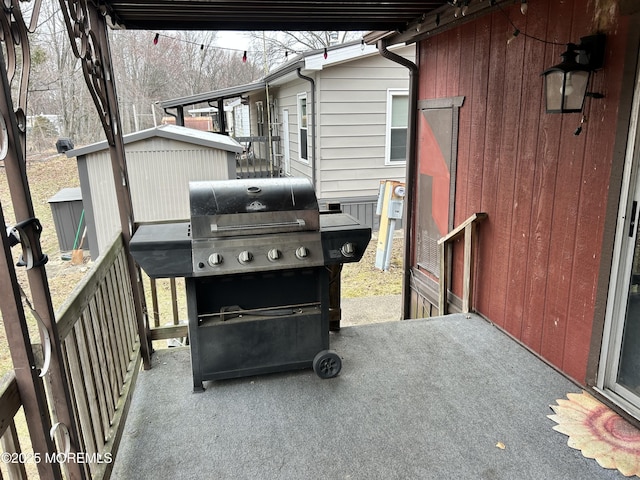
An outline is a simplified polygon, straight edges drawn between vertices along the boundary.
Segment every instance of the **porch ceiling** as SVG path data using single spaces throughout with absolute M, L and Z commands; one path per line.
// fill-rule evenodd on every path
M 104 0 L 103 4 L 113 21 L 129 29 L 164 30 L 286 30 L 294 31 L 309 30 L 351 30 L 360 31 L 383 30 L 404 30 L 410 22 L 447 4 L 446 0 L 390 0 L 383 2 L 360 0 L 353 1 L 275 0 L 233 0 L 223 1 L 201 0 Z

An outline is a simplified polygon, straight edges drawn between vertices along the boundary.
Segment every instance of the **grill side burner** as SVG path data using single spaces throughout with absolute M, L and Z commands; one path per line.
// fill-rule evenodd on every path
M 190 182 L 191 223 L 141 225 L 131 241 L 131 251 L 138 263 L 152 277 L 185 276 L 194 391 L 202 391 L 204 381 L 312 367 L 321 378 L 336 376 L 341 367 L 340 357 L 329 349 L 329 309 L 330 273 L 343 263 L 359 261 L 370 239 L 372 229 L 360 225 L 353 217 L 337 212 L 320 214 L 313 187 L 307 179 L 284 178 L 194 182 Z

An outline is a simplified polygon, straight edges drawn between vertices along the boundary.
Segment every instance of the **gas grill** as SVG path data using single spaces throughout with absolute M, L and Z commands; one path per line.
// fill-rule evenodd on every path
M 343 263 L 359 261 L 370 239 L 372 229 L 361 225 L 352 217 L 339 211 L 320 212 L 313 187 L 307 179 L 294 178 L 191 182 L 189 188 L 191 215 L 190 222 L 140 225 L 131 241 L 131 252 L 138 263 L 150 277 L 185 277 L 194 391 L 203 391 L 203 381 L 224 379 L 310 367 L 322 378 L 332 378 L 341 370 L 341 358 L 329 348 L 329 324 L 330 285 Z

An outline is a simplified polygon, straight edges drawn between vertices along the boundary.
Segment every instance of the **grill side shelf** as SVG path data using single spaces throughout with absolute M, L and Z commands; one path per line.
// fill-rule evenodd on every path
M 153 278 L 190 277 L 192 273 L 191 232 L 189 222 L 178 222 L 174 223 L 152 224 L 143 224 L 138 227 L 130 242 L 131 254 L 146 274 Z

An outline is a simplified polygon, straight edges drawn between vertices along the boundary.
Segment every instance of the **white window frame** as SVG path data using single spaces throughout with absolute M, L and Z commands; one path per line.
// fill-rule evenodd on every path
M 394 166 L 399 166 L 406 165 L 406 159 L 403 161 L 395 160 L 391 160 L 391 139 L 393 98 L 397 96 L 403 96 L 408 97 L 408 89 L 395 89 L 387 89 L 386 121 L 385 132 L 385 165 Z M 407 124 L 408 122 L 408 111 L 407 113 Z M 408 130 L 408 124 L 406 128 Z
M 298 140 L 298 157 L 299 161 L 306 164 L 310 164 L 308 147 L 309 143 L 308 140 L 309 134 L 309 105 L 307 99 L 307 92 L 303 92 L 298 94 L 297 95 L 297 100 L 296 104 L 297 108 Z M 303 158 L 302 153 L 302 142 L 303 130 L 305 131 L 307 148 L 305 153 L 307 158 Z M 302 108 L 302 100 L 304 100 L 306 105 L 306 110 L 305 127 L 302 126 L 303 122 Z

